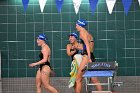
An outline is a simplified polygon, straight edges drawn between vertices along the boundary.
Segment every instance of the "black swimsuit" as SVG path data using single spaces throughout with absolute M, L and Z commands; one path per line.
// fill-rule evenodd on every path
M 86 48 L 86 46 L 83 40 L 81 38 L 80 40 L 83 45 L 83 51 L 82 55 L 88 55 Z M 93 63 L 94 61 L 95 63 L 95 57 L 93 53 L 94 52 L 90 52 L 90 57 Z
M 48 61 L 43 64 L 40 64 L 40 70 L 42 70 L 42 67 L 45 65 L 49 66 L 51 68 L 50 62 Z M 43 54 L 41 52 L 39 55 L 40 60 L 44 59 L 43 58 Z
M 79 53 L 79 50 L 76 50 L 76 52 L 71 56 L 72 62 L 74 58 L 73 59 L 74 55 L 75 55 Z M 70 49 L 70 52 L 75 50 L 72 49 Z

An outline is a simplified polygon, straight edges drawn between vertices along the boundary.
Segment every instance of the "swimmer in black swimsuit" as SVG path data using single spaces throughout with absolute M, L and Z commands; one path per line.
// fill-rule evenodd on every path
M 66 51 L 67 49 L 67 55 L 71 57 L 72 61 L 74 60 L 74 56 L 77 54 L 81 54 L 83 49 L 83 45 L 79 43 L 78 44 L 77 38 L 78 40 L 78 36 L 77 33 L 74 32 L 70 34 L 69 37 L 70 44 L 67 44 Z M 74 88 L 75 92 L 76 93 L 76 90 L 77 84 L 74 84 Z M 79 65 L 80 65 L 80 64 L 79 63 Z M 76 82 L 75 81 L 75 83 L 76 83 Z
M 94 43 L 93 39 L 88 42 L 92 45 L 91 46 L 90 50 L 91 49 L 90 53 L 90 57 L 93 63 L 94 61 L 95 63 L 95 57 L 93 53 Z M 83 50 L 82 55 L 88 55 L 87 51 L 86 50 L 86 46 L 83 40 L 81 38 L 80 40 L 83 45 Z M 92 43 L 93 44 L 91 44 L 91 43 Z
M 43 66 L 47 65 L 48 66 L 49 66 L 51 70 L 51 66 L 49 61 L 45 62 L 44 64 L 40 64 L 40 72 L 42 70 Z M 39 55 L 41 61 L 43 58 L 43 54 L 41 53 Z
M 33 63 L 29 64 L 30 67 L 33 67 L 37 65 L 41 65 L 40 66 L 37 72 L 36 77 L 36 81 L 37 93 L 41 93 L 41 85 L 43 85 L 45 89 L 49 91 L 51 93 L 58 93 L 58 92 L 54 87 L 50 85 L 50 75 L 51 71 L 50 60 L 51 51 L 49 47 L 46 43 L 46 36 L 44 34 L 40 34 L 37 38 L 37 42 L 38 46 L 39 46 L 43 49 L 41 49 L 41 53 L 39 54 L 40 60 L 40 61 Z
M 73 33 L 69 35 L 69 38 L 70 44 L 67 44 L 67 54 L 69 57 L 70 55 L 73 62 L 74 56 L 74 55 L 83 53 L 81 52 L 83 49 L 83 45 L 79 43 L 78 44 L 77 38 L 78 40 L 78 36 L 77 33 L 73 32 Z
M 82 19 L 78 19 L 80 20 L 77 20 L 76 24 L 76 28 L 79 33 L 80 38 L 83 44 L 83 54 L 82 61 L 78 70 L 78 73 L 76 79 L 77 86 L 76 89 L 76 93 L 81 93 L 82 89 L 82 75 L 83 77 L 84 72 L 82 72 L 82 71 L 85 66 L 86 65 L 90 62 L 94 62 L 95 60 L 95 58 L 93 54 L 94 47 L 94 43 L 92 35 L 84 28 L 87 24 L 88 23 L 84 20 Z M 97 84 L 98 83 L 100 83 L 99 82 L 97 78 L 95 77 L 90 79 L 92 80 L 92 82 Z M 98 91 L 102 91 L 102 86 L 99 84 L 98 85 L 96 87 Z

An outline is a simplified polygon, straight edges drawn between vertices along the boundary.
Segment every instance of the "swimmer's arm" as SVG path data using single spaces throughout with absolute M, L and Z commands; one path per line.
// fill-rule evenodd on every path
M 37 65 L 43 64 L 43 63 L 47 62 L 49 53 L 48 52 L 47 50 L 46 52 L 47 49 L 44 51 L 45 50 L 41 51 L 43 55 L 43 59 L 37 62 L 29 64 L 29 67 L 33 67 Z
M 71 56 L 77 51 L 70 51 L 71 48 L 69 44 L 68 44 L 66 48 L 67 52 L 68 57 L 69 56 Z
M 92 50 L 93 53 L 94 50 L 94 43 L 93 36 L 90 41 L 90 46 Z

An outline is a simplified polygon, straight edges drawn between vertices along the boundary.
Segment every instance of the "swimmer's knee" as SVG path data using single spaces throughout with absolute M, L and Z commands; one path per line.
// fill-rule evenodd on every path
M 82 78 L 76 78 L 76 83 L 82 82 Z
M 96 78 L 91 78 L 91 81 L 94 83 L 99 83 L 99 80 Z

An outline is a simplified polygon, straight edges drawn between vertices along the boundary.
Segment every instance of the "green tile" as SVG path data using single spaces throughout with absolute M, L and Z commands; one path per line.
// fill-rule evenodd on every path
M 61 59 L 57 58 L 55 58 L 51 63 L 54 69 L 62 68 L 61 67 L 61 65 L 60 67 L 61 63 Z
M 26 37 L 25 33 L 18 33 L 17 35 L 17 39 L 19 42 L 17 43 L 24 43 L 26 39 Z
M 1 15 L 0 16 L 0 23 L 7 23 L 7 16 Z
M 8 22 L 11 23 L 16 23 L 16 16 L 14 15 L 8 15 Z
M 140 37 L 140 31 L 139 30 L 135 30 L 135 34 L 134 34 L 136 39 L 139 39 Z
M 32 51 L 26 51 L 26 58 L 29 59 L 34 59 L 34 52 Z
M 21 58 L 24 62 L 25 56 L 25 51 L 23 50 L 18 50 L 17 55 L 18 53 L 17 58 L 18 60 L 19 58 L 18 62 L 20 62 Z
M 36 37 L 34 33 L 26 33 L 26 39 L 28 42 L 27 43 L 30 41 L 34 41 L 32 43 L 36 42 L 35 41 L 35 39 Z
M 140 29 L 139 22 L 140 24 L 140 21 L 135 21 L 135 29 L 139 29 Z M 139 19 L 138 18 L 138 20 L 139 20 Z M 140 30 L 138 30 L 138 31 L 139 31 Z
M 23 69 L 24 68 L 25 69 L 27 67 L 26 60 L 17 60 L 17 63 L 18 69 Z
M 132 19 L 130 19 L 126 21 L 125 24 L 126 26 L 125 26 L 125 29 L 134 29 L 134 25 L 136 24 L 132 21 Z M 133 19 L 133 20 L 135 20 Z M 132 17 L 133 18 L 133 17 Z
M 24 51 L 26 47 L 25 44 L 25 42 L 18 42 L 17 45 L 17 51 L 21 51 L 20 50 Z
M 34 22 L 35 16 L 32 14 L 28 15 L 26 15 L 26 22 L 29 23 Z M 29 25 L 34 25 L 35 24 L 31 24 Z M 26 24 L 28 25 L 30 24 Z M 33 26 L 29 26 L 31 27 Z
M 126 66 L 126 63 L 124 58 L 117 58 L 118 66 L 121 68 Z
M 0 24 L 0 31 L 3 32 L 7 32 L 8 26 L 7 24 Z
M 134 40 L 126 40 L 126 47 L 129 48 L 134 48 L 135 47 L 134 42 Z
M 9 24 L 8 27 L 8 32 L 11 33 L 16 33 L 16 25 L 14 24 Z
M 140 16 L 139 18 L 140 12 L 135 12 L 135 19 L 140 20 Z M 139 8 L 135 8 L 137 9 Z M 137 10 L 137 11 L 138 11 L 139 10 Z M 137 25 L 138 25 L 138 24 L 137 23 Z
M 35 68 L 31 68 L 27 70 L 27 76 L 30 77 L 35 77 L 36 76 L 36 72 Z
M 26 77 L 26 69 L 18 69 L 18 77 Z
M 55 69 L 54 70 L 55 74 L 56 72 L 56 77 L 61 77 L 62 75 L 62 70 L 59 68 Z
M 43 22 L 43 15 L 39 14 L 35 14 L 37 15 L 34 15 L 35 21 L 36 22 Z
M 26 30 L 27 28 L 25 30 L 25 26 L 27 25 L 23 24 L 17 24 L 17 32 L 23 34 Z M 19 23 L 20 23 L 20 22 L 19 21 Z M 24 22 L 23 21 L 23 23 L 24 23 Z M 22 32 L 23 33 L 21 33 L 21 32 Z
M 128 75 L 126 73 L 126 68 L 118 68 L 117 75 L 122 76 Z
M 138 71 L 140 71 L 140 67 L 136 68 L 136 76 L 140 76 L 140 72 Z
M 105 3 L 98 3 L 98 7 L 97 5 L 98 9 L 98 11 L 102 12 L 106 12 L 107 11 L 107 7 Z
M 17 12 L 19 14 L 24 14 L 25 13 L 24 10 L 23 6 L 16 6 Z M 19 4 L 20 5 L 23 3 Z M 18 0 L 18 1 L 19 1 L 20 0 Z
M 52 9 L 51 8 L 51 4 L 50 6 L 49 2 L 50 1 L 52 0 L 47 1 L 48 3 L 49 4 L 46 3 L 46 5 L 44 9 L 44 12 L 49 13 L 51 13 Z
M 117 20 L 116 24 L 116 28 L 118 31 L 123 30 L 125 29 L 124 25 L 124 21 L 122 19 L 118 19 L 120 20 Z M 122 16 L 118 15 L 117 15 L 119 18 L 123 16 L 121 15 Z M 124 31 L 123 32 L 124 34 Z M 120 31 L 120 33 L 121 33 L 121 32 Z M 123 35 L 123 34 L 122 33 L 122 35 Z
M 107 25 L 107 30 L 113 30 L 117 30 L 113 28 L 115 28 L 115 21 L 113 20 L 108 20 Z M 109 33 L 111 33 L 110 31 Z M 116 31 L 114 31 L 114 32 L 115 32 Z
M 62 64 L 63 68 L 69 68 L 70 70 L 71 66 L 71 62 L 69 62 L 69 61 L 64 59 L 62 63 L 64 64 Z
M 3 59 L 2 58 L 1 63 L 2 68 L 8 68 L 8 59 Z
M 140 66 L 140 58 L 138 58 L 134 59 L 136 60 L 136 67 L 139 68 Z
M 99 32 L 101 30 L 105 30 L 106 28 L 106 22 L 104 21 L 99 21 L 98 26 L 102 25 L 99 29 L 98 27 Z
M 35 32 L 43 32 L 43 24 L 41 23 L 36 23 L 35 26 Z M 33 31 L 34 31 L 34 30 L 33 29 Z
M 138 49 L 136 49 L 135 54 L 136 57 L 140 57 L 140 54 L 139 56 L 140 50 Z
M 54 13 L 58 13 L 58 10 L 57 9 L 55 4 L 53 5 L 52 6 L 52 10 L 51 14 L 53 12 Z M 60 14 L 58 14 L 58 15 L 59 15 Z
M 7 14 L 7 6 L 1 6 L 0 7 L 0 14 Z M 0 3 L 2 5 L 2 4 L 7 5 L 4 3 L 8 3 L 6 1 L 5 2 L 1 3 L 3 2 Z
M 110 49 L 112 50 L 108 50 L 108 57 L 114 59 L 116 58 L 116 51 L 113 50 L 115 49 Z
M 0 38 L 1 36 L 0 40 L 2 41 L 6 41 L 7 39 L 7 33 L 0 33 Z
M 71 76 L 69 75 L 70 71 L 70 68 L 63 68 L 63 77 Z
M 10 51 L 1 51 L 1 58 L 4 59 L 8 60 L 8 52 Z
M 33 14 L 34 13 L 33 10 L 35 5 L 28 5 L 26 12 L 28 14 Z
M 16 59 L 14 60 L 9 60 L 9 67 L 10 71 L 12 69 L 17 69 L 18 68 L 18 64 Z
M 16 51 L 12 50 L 14 51 L 9 51 L 9 58 L 12 59 L 16 59 L 17 57 L 17 51 L 15 50 Z
M 134 64 L 135 60 L 134 58 L 128 58 L 130 59 L 126 59 L 126 65 L 127 63 L 126 67 L 130 67 L 135 68 L 136 64 L 135 63 Z
M 60 14 L 55 14 L 53 15 L 52 16 L 52 21 L 53 23 L 59 22 L 61 22 L 61 18 L 62 19 Z M 57 24 L 58 24 L 59 23 L 57 23 Z M 56 24 L 54 24 L 54 25 L 55 25 Z
M 2 77 L 8 77 L 9 76 L 8 73 L 8 69 L 1 68 L 3 69 L 1 71 L 2 75 L 1 73 Z
M 128 49 L 130 50 L 126 50 L 126 57 L 134 57 L 134 50 L 132 49 Z
M 65 4 L 63 4 L 61 11 L 62 13 L 67 12 L 68 14 L 68 10 L 69 12 L 71 8 L 72 7 Z
M 18 70 L 16 69 L 9 69 L 9 77 L 17 77 L 18 76 L 17 73 L 18 75 Z
M 136 74 L 136 69 L 134 68 L 127 68 L 126 74 L 128 75 L 126 76 L 135 76 Z

